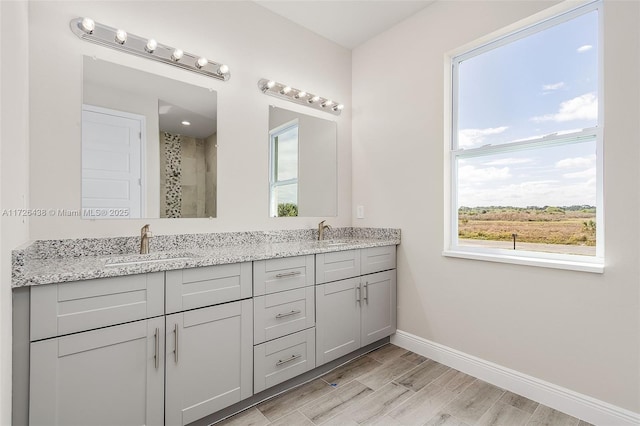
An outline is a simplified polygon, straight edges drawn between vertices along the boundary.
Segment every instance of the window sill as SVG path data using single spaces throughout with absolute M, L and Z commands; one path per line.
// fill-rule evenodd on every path
M 550 268 L 602 274 L 604 271 L 604 265 L 600 263 L 563 260 L 550 259 L 521 256 L 513 256 L 500 254 L 482 253 L 453 250 L 443 250 L 442 256 L 493 262 Z

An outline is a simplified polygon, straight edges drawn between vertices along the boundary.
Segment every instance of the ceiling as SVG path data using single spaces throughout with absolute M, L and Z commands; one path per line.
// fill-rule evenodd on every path
M 379 34 L 434 2 L 435 0 L 307 0 L 298 1 L 286 0 L 253 0 L 258 4 L 348 49 L 352 49 Z

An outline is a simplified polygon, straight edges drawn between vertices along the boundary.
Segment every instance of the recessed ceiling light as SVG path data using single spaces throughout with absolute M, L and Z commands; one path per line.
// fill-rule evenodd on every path
M 186 121 L 182 121 L 181 124 L 185 126 L 190 126 L 191 124 L 190 122 L 185 120 Z

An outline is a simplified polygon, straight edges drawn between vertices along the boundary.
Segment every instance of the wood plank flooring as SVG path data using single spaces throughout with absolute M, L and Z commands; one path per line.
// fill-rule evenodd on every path
M 455 426 L 593 426 L 586 422 L 502 389 L 431 360 L 393 345 L 388 344 L 333 371 L 315 380 L 244 411 L 216 425 L 219 426 L 346 426 L 365 425 L 394 426 L 398 425 Z

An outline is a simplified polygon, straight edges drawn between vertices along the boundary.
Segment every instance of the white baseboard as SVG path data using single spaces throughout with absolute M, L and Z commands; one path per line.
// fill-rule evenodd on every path
M 640 426 L 640 414 L 613 405 L 499 365 L 428 340 L 403 331 L 399 330 L 391 338 L 391 343 L 431 359 L 475 377 L 563 412 L 599 426 Z

